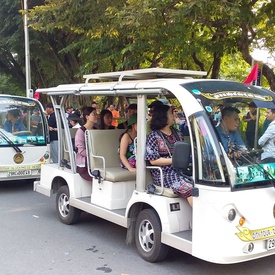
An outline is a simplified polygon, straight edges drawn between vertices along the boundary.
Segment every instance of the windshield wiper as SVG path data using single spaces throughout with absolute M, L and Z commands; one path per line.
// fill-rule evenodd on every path
M 0 135 L 8 144 L 12 146 L 14 150 L 18 153 L 22 153 L 22 151 L 18 146 L 14 144 L 12 140 L 9 140 L 11 139 L 0 130 Z

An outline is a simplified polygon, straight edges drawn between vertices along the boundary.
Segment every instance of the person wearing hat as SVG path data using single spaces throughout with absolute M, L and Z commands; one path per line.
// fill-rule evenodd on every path
M 68 119 L 70 124 L 72 128 L 80 128 L 81 126 L 79 122 L 83 120 L 75 113 L 71 113 L 73 114 L 69 114 Z
M 243 122 L 247 122 L 247 126 L 245 134 L 247 144 L 250 149 L 254 148 L 255 137 L 256 119 L 257 112 L 256 110 L 256 106 L 254 102 L 248 103 L 249 111 L 243 118 Z
M 126 120 L 123 122 L 119 124 L 117 128 L 120 129 L 127 129 L 128 123 L 128 121 L 129 117 L 135 113 L 137 113 L 137 104 L 135 103 L 133 103 L 129 105 L 126 110 Z
M 137 114 L 135 113 L 129 117 L 128 121 L 128 125 L 126 131 L 121 135 L 120 140 L 119 154 L 121 162 L 121 167 L 125 169 L 127 169 L 131 172 L 136 173 L 136 166 L 135 145 L 134 140 L 137 136 Z

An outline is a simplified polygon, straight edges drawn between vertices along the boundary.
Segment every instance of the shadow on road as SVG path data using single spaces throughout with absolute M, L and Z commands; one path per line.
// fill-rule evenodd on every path
M 0 182 L 0 194 L 2 193 L 9 192 L 9 193 L 13 191 L 20 191 L 18 190 L 24 191 L 28 191 L 33 189 L 33 185 L 34 179 L 30 180 L 24 180 L 10 181 Z

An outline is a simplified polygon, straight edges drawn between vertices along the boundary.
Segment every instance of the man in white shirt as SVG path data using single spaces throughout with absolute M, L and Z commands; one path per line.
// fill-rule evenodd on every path
M 258 142 L 258 144 L 262 147 L 263 151 L 262 155 L 261 156 L 261 161 L 264 163 L 269 163 L 274 162 L 275 164 L 275 109 L 267 109 L 266 114 L 266 118 L 271 121 L 267 129 L 261 137 Z

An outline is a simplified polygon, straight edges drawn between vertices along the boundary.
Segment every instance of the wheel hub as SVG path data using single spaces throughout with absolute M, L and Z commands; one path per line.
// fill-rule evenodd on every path
M 141 224 L 139 229 L 140 241 L 141 247 L 145 250 L 143 251 L 149 252 L 152 248 L 154 245 L 154 230 L 151 223 L 147 220 L 144 220 Z
M 59 198 L 59 211 L 62 216 L 65 217 L 69 214 L 69 199 L 67 195 L 65 194 L 61 194 Z

